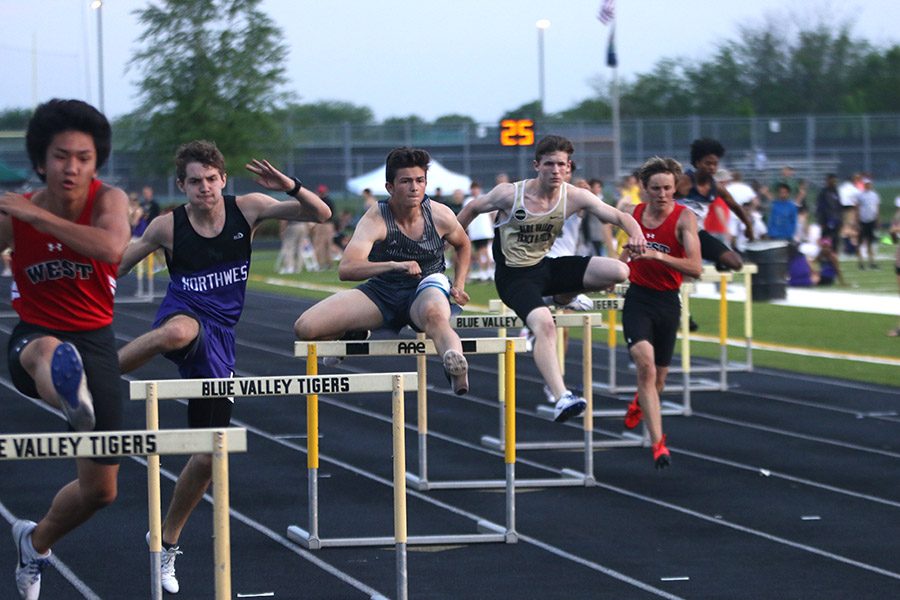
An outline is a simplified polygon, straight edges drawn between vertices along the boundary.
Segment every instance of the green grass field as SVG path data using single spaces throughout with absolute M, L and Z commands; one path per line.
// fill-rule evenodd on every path
M 900 367 L 855 361 L 810 356 L 808 350 L 880 357 L 900 358 L 900 339 L 885 336 L 887 330 L 897 326 L 899 316 L 782 306 L 757 301 L 753 306 L 753 341 L 761 343 L 789 347 L 792 353 L 770 351 L 753 348 L 753 365 L 819 375 L 900 386 Z M 718 342 L 718 300 L 696 298 L 691 300 L 691 311 L 701 328 L 698 334 L 704 338 L 713 338 L 715 342 L 705 342 L 692 339 L 691 350 L 695 356 L 718 358 L 720 352 Z M 898 292 L 892 261 L 880 260 L 880 270 L 858 270 L 854 262 L 844 266 L 848 287 L 838 289 L 890 294 Z M 329 293 L 263 283 L 260 279 L 274 276 L 275 250 L 254 251 L 251 288 L 261 291 L 315 299 L 326 297 Z M 352 287 L 352 282 L 339 282 L 336 270 L 322 272 L 276 276 L 292 282 L 331 286 Z M 743 302 L 728 302 L 728 323 L 729 339 L 743 343 Z M 473 305 L 487 306 L 489 300 L 497 297 L 493 283 L 469 283 L 466 288 Z M 743 361 L 746 357 L 744 347 L 731 347 L 729 351 L 729 360 Z M 603 332 L 597 334 L 599 339 L 605 339 Z

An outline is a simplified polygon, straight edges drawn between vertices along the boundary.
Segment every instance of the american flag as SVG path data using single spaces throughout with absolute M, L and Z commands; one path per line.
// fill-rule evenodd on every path
M 604 0 L 600 8 L 598 15 L 598 18 L 605 26 L 615 19 L 615 0 Z

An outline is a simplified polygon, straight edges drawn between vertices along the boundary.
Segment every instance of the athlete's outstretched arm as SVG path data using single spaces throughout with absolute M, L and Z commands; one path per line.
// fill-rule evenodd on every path
M 642 253 L 646 246 L 646 241 L 640 227 L 631 214 L 608 205 L 588 190 L 569 185 L 567 195 L 568 203 L 566 208 L 567 216 L 581 209 L 585 209 L 597 217 L 602 221 L 619 227 L 624 230 L 629 237 L 627 244 L 634 252 Z
M 476 198 L 467 204 L 460 212 L 457 219 L 463 229 L 466 229 L 474 218 L 480 214 L 499 210 L 506 214 L 511 210 L 515 195 L 515 186 L 510 183 L 501 183 L 492 189 L 491 191 Z
M 141 237 L 131 242 L 127 247 L 118 268 L 117 277 L 121 277 L 129 273 L 134 266 L 146 257 L 158 249 L 163 248 L 171 252 L 174 226 L 173 213 L 169 212 L 154 219 L 149 224 Z
M 56 215 L 36 205 L 30 200 L 21 195 L 8 192 L 0 196 L 0 211 L 30 224 L 37 230 L 51 235 L 76 252 L 86 257 L 110 263 L 118 263 L 130 238 L 130 227 L 128 221 L 128 198 L 121 189 L 104 186 L 97 192 L 93 212 L 92 222 L 86 226 Z
M 302 185 L 295 195 L 283 201 L 279 201 L 264 194 L 259 193 L 243 195 L 239 199 L 241 210 L 253 227 L 263 220 L 273 218 L 300 221 L 326 222 L 331 216 L 331 210 L 319 196 Z M 266 161 L 254 159 L 246 165 L 247 169 L 258 176 L 254 179 L 258 184 L 269 190 L 288 193 L 296 186 L 294 180 Z

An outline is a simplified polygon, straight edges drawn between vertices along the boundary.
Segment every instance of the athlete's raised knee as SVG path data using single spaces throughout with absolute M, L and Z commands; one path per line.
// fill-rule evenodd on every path
M 179 320 L 177 321 L 170 321 L 163 325 L 161 329 L 163 336 L 162 342 L 163 350 L 167 352 L 178 350 L 187 346 L 192 343 L 199 333 L 199 325 L 196 321 L 190 320 Z

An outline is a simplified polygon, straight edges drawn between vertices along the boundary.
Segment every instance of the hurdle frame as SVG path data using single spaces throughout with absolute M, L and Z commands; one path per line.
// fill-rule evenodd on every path
M 209 453 L 213 455 L 213 528 L 215 539 L 214 554 L 215 600 L 227 600 L 231 598 L 231 574 L 228 481 L 228 457 L 231 452 L 247 452 L 246 430 L 241 428 L 197 428 L 199 429 L 99 431 L 58 433 L 0 434 L 0 460 L 13 460 L 145 456 L 149 459 L 155 457 L 158 466 L 159 455 Z M 160 479 L 152 480 L 148 469 L 148 518 L 151 530 L 150 540 L 151 598 L 155 600 L 162 598 L 160 570 L 161 547 L 160 504 L 151 500 L 159 497 Z M 16 440 L 42 440 L 49 446 L 57 445 L 56 454 L 10 456 L 7 451 L 17 449 Z M 140 441 L 140 449 L 125 450 L 123 440 Z M 114 451 L 109 440 L 119 440 Z M 72 447 L 72 452 L 64 452 L 66 446 Z M 144 451 L 152 445 L 153 452 Z
M 746 264 L 739 270 L 733 271 L 719 272 L 713 266 L 705 265 L 699 281 L 719 283 L 719 315 L 718 332 L 720 351 L 719 366 L 699 367 L 693 367 L 693 372 L 716 372 L 720 373 L 719 390 L 724 391 L 728 390 L 727 372 L 753 372 L 752 349 L 753 328 L 752 293 L 752 276 L 758 272 L 758 267 L 754 264 Z M 743 363 L 728 360 L 728 302 L 727 295 L 728 283 L 734 280 L 739 275 L 743 275 L 743 283 L 746 291 L 743 310 L 743 329 L 746 357 Z
M 318 448 L 318 424 L 317 403 L 319 391 L 331 394 L 392 391 L 392 411 L 400 411 L 399 420 L 402 425 L 403 394 L 404 386 L 415 383 L 416 373 L 388 373 L 384 374 L 304 376 L 273 376 L 145 381 L 130 381 L 131 400 L 144 400 L 147 404 L 148 418 L 158 422 L 158 399 L 251 397 L 268 396 L 307 396 L 308 413 L 313 412 L 315 437 L 309 432 L 308 443 L 314 439 L 313 447 Z M 327 545 L 396 545 L 396 558 L 397 598 L 407 598 L 407 578 L 406 545 L 414 540 L 406 535 L 406 494 L 405 481 L 402 477 L 394 482 L 394 535 L 377 538 L 356 538 L 378 540 L 378 544 L 338 543 L 343 540 L 317 540 L 318 548 Z M 405 472 L 405 439 L 394 440 L 394 472 Z M 310 477 L 310 491 L 315 490 L 315 496 L 310 496 L 310 509 L 311 529 L 318 530 L 317 477 Z M 297 542 L 296 534 L 303 530 L 296 526 L 288 526 L 288 537 Z M 391 434 L 403 436 L 404 430 L 395 426 Z M 318 454 L 316 449 L 315 463 L 318 468 Z M 228 595 L 220 598 L 230 598 L 230 582 Z M 403 519 L 403 524 L 396 520 Z M 355 538 L 344 538 L 351 541 Z
M 403 340 L 337 341 L 295 342 L 295 357 L 306 358 L 306 369 L 308 374 L 318 373 L 318 356 L 398 356 L 398 347 L 403 346 L 405 355 L 415 355 L 417 360 L 416 386 L 417 390 L 417 422 L 420 476 L 406 472 L 404 480 L 418 491 L 443 488 L 468 489 L 482 487 L 479 480 L 434 482 L 427 480 L 427 394 L 425 360 L 427 355 L 436 355 L 434 343 L 421 335 L 415 341 Z M 505 487 L 505 527 L 484 519 L 479 519 L 476 524 L 479 533 L 436 536 L 414 536 L 408 538 L 408 543 L 418 545 L 454 543 L 515 543 L 519 540 L 515 528 L 515 453 L 505 455 L 505 480 L 488 480 L 496 483 L 490 487 Z M 499 345 L 503 347 L 502 355 L 507 362 L 511 380 L 506 382 L 509 387 L 508 392 L 514 400 L 515 388 L 514 382 L 515 352 L 524 350 L 524 340 L 503 338 L 461 339 L 463 350 L 471 354 L 495 354 Z M 313 520 L 311 511 L 310 530 L 304 530 L 298 527 L 289 528 L 289 537 L 310 549 L 339 545 L 384 545 L 379 538 L 347 538 L 323 541 L 317 534 L 317 517 Z M 313 451 L 309 452 L 310 469 L 318 466 L 316 446 L 316 460 L 312 461 Z M 307 422 L 317 424 L 317 414 L 309 414 Z M 515 436 L 514 422 L 509 435 Z M 316 478 L 315 473 L 311 473 L 310 483 Z M 506 418 L 514 419 L 514 412 Z M 309 439 L 314 434 L 310 428 Z
M 553 449 L 583 449 L 584 472 L 573 469 L 562 469 L 560 478 L 520 479 L 516 484 L 521 487 L 587 487 L 596 485 L 593 460 L 593 449 L 599 447 L 635 445 L 633 441 L 619 440 L 593 441 L 593 420 L 590 416 L 593 411 L 593 391 L 589 383 L 592 377 L 592 329 L 603 325 L 602 313 L 557 313 L 552 316 L 558 328 L 582 326 L 585 340 L 583 347 L 583 377 L 586 406 L 582 423 L 583 441 L 549 441 L 517 442 L 513 439 L 518 450 Z M 476 316 L 462 315 L 450 319 L 455 329 L 479 329 L 523 327 L 525 322 L 517 316 L 507 314 L 505 305 L 498 300 L 491 300 L 488 308 L 501 314 Z M 499 437 L 486 435 L 481 437 L 482 445 L 497 450 L 505 451 L 507 444 L 502 419 Z M 500 398 L 500 413 L 504 414 L 506 402 Z M 542 406 L 537 409 L 538 416 L 542 416 L 542 409 L 548 408 L 552 419 L 552 409 Z M 557 345 L 558 357 L 560 349 Z
M 120 296 L 116 298 L 116 302 L 122 304 L 137 304 L 151 302 L 156 298 L 155 291 L 154 253 L 152 253 L 137 263 L 132 271 L 135 275 L 137 279 L 137 286 L 134 294 L 130 297 Z

